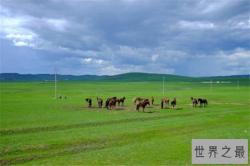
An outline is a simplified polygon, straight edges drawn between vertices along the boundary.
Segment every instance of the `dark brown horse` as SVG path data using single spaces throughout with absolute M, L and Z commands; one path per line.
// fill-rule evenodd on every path
M 163 109 L 164 103 L 164 99 L 161 99 L 160 101 L 161 109 Z
M 154 102 L 154 97 L 152 95 L 151 100 L 152 106 Z
M 116 99 L 110 99 L 109 104 L 108 102 L 108 107 L 111 109 L 115 108 L 116 103 Z
M 125 97 L 118 99 L 115 101 L 118 102 L 118 106 L 120 106 L 120 101 L 122 103 L 122 107 L 124 105 Z
M 111 99 L 115 99 L 116 100 L 118 98 L 114 97 L 113 98 L 109 98 L 106 100 L 105 107 L 106 108 L 108 109 L 109 102 Z
M 89 107 L 90 108 L 92 104 L 92 102 L 91 98 L 87 98 L 85 99 L 87 103 L 88 101 Z
M 149 104 L 151 103 L 147 100 L 148 101 L 142 101 L 136 104 L 136 109 L 139 113 L 139 108 L 142 107 L 143 109 L 143 113 L 144 111 L 144 110 L 147 104 L 151 105 Z
M 193 107 L 196 107 L 198 103 L 197 99 L 196 99 L 192 97 L 191 98 L 193 105 Z
M 97 100 L 99 108 L 101 108 L 103 104 L 103 100 L 102 99 L 97 97 Z
M 177 102 L 175 97 L 171 103 L 172 108 L 174 108 Z
M 164 100 L 166 104 L 166 106 L 169 106 L 169 98 L 165 97 Z
M 200 102 L 200 106 L 201 108 L 203 103 L 205 108 L 208 103 L 206 99 L 204 99 L 198 98 L 198 102 Z

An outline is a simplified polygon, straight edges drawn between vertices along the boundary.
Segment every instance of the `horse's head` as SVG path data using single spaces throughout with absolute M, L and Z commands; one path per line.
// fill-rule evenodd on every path
M 147 100 L 146 99 L 145 104 L 149 104 L 150 106 L 150 102 Z
M 191 97 L 191 100 L 193 100 L 193 97 Z
M 87 103 L 89 100 L 89 98 L 84 99 L 86 100 Z

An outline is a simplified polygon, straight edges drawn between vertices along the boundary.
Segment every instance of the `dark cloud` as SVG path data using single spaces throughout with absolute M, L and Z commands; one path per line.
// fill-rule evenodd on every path
M 49 73 L 55 67 L 61 68 L 61 72 L 67 74 L 114 74 L 133 71 L 166 73 L 193 76 L 227 74 L 248 74 L 249 61 L 240 65 L 236 64 L 248 59 L 249 47 L 249 24 L 249 0 L 230 1 L 224 0 L 176 1 L 128 0 L 112 1 L 96 0 L 92 1 L 78 0 L 19 1 L 1 0 L 1 18 L 2 22 L 1 33 L 2 50 L 1 54 L 2 72 L 39 73 Z M 236 56 L 235 63 L 229 60 Z M 215 54 L 219 61 L 215 63 Z

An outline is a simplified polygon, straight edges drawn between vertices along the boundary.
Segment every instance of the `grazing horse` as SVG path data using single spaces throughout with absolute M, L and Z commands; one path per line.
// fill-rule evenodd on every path
M 177 102 L 175 97 L 171 103 L 172 107 L 174 108 Z
M 124 103 L 125 97 L 118 99 L 115 101 L 118 102 L 118 106 L 120 106 L 120 102 L 121 102 L 123 107 Z
M 133 103 L 136 104 L 136 101 L 140 101 L 139 102 L 143 100 L 141 97 L 136 97 L 133 99 Z
M 201 108 L 203 103 L 205 108 L 208 103 L 206 99 L 204 99 L 198 98 L 198 102 L 200 102 L 200 106 Z
M 166 104 L 166 106 L 169 106 L 169 100 L 166 96 L 164 99 L 164 100 Z
M 136 104 L 136 109 L 139 113 L 139 108 L 142 107 L 143 107 L 143 113 L 144 111 L 144 110 L 147 104 L 151 105 L 149 104 L 151 103 L 147 100 L 148 101 L 142 101 Z
M 151 100 L 152 106 L 154 102 L 154 97 L 152 95 Z
M 116 103 L 116 99 L 110 99 L 109 104 L 108 102 L 108 107 L 111 109 L 115 108 Z
M 90 108 L 92 104 L 92 102 L 91 98 L 87 98 L 85 99 L 87 103 L 88 101 L 89 107 Z
M 115 99 L 115 102 L 117 98 L 115 97 L 112 98 L 108 98 L 106 101 L 105 108 L 107 108 L 108 110 L 109 103 L 111 99 Z
M 99 108 L 101 108 L 103 104 L 103 100 L 102 99 L 97 97 L 97 100 Z
M 161 98 L 160 105 L 161 105 L 161 109 L 163 109 L 164 104 L 164 100 L 162 99 Z
M 193 103 L 193 107 L 196 107 L 198 103 L 197 99 L 196 99 L 192 97 L 191 98 L 191 99 Z

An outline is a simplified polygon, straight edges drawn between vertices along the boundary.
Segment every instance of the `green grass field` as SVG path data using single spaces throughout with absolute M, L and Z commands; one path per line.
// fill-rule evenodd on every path
M 1 83 L 1 150 L 0 161 L 1 165 L 11 164 L 26 165 L 74 165 L 79 164 L 98 165 L 102 164 L 127 165 L 191 165 L 191 139 L 249 139 L 249 82 L 246 80 L 242 82 L 238 91 L 235 81 L 231 84 L 213 84 L 211 93 L 209 84 L 182 82 L 165 82 L 165 96 L 162 91 L 162 82 L 58 82 L 58 92 L 63 96 L 67 96 L 67 100 L 54 99 L 54 82 L 11 82 Z M 117 107 L 113 111 L 97 107 L 96 96 L 105 99 L 112 96 L 126 97 L 125 106 Z M 145 98 L 155 97 L 155 105 L 146 107 L 145 112 L 136 112 L 132 99 L 139 96 Z M 177 109 L 160 109 L 160 99 L 164 96 L 171 98 L 177 98 Z M 190 99 L 191 96 L 197 98 L 206 98 L 208 102 L 207 108 L 192 108 Z M 91 97 L 93 101 L 93 108 L 88 108 L 84 98 Z

